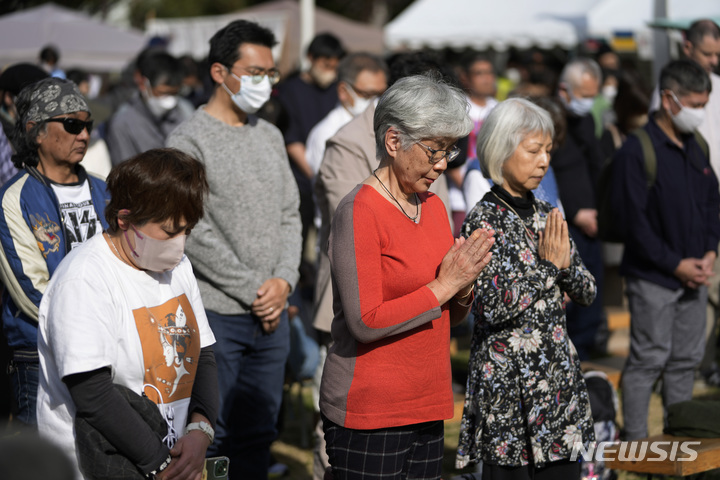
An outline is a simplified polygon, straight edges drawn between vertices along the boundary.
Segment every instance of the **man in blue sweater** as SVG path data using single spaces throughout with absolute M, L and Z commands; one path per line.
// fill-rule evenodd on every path
M 632 135 L 615 156 L 613 177 L 627 230 L 621 272 L 626 278 L 631 318 L 631 346 L 622 381 L 624 422 L 627 440 L 646 437 L 649 400 L 653 384 L 662 374 L 664 406 L 691 399 L 695 369 L 702 358 L 705 335 L 705 312 L 707 301 L 707 282 L 711 275 L 720 233 L 720 197 L 717 179 L 710 165 L 708 155 L 693 133 L 702 122 L 711 87 L 709 76 L 698 64 L 688 59 L 670 62 L 661 72 L 659 83 L 661 103 L 644 128 L 652 144 L 657 161 L 655 173 L 646 168 L 644 153 L 639 138 Z

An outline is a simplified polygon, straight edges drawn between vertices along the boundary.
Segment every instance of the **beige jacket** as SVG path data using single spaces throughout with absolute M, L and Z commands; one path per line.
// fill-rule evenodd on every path
M 329 332 L 334 313 L 332 305 L 333 299 L 330 268 L 327 246 L 332 218 L 339 203 L 351 190 L 370 176 L 379 163 L 376 153 L 373 119 L 375 108 L 374 102 L 360 115 L 349 122 L 327 141 L 325 153 L 315 182 L 315 198 L 317 207 L 320 211 L 322 221 L 318 237 L 319 241 L 318 266 L 314 297 L 314 327 L 321 331 Z M 436 181 L 429 189 L 444 202 L 452 227 L 452 217 L 449 207 L 447 181 Z

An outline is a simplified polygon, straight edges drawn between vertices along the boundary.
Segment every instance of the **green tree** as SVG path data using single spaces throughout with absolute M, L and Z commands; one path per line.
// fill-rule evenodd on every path
M 53 0 L 53 3 L 69 8 L 77 10 L 82 10 L 88 13 L 93 14 L 99 13 L 102 15 L 106 14 L 109 8 L 120 0 Z M 48 3 L 48 0 L 2 0 L 0 3 L 0 15 L 33 7 Z

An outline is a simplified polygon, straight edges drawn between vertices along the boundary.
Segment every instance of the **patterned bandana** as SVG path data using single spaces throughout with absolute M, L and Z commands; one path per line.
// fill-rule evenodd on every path
M 23 124 L 30 122 L 40 122 L 56 116 L 83 111 L 90 112 L 89 106 L 77 87 L 72 81 L 55 78 L 49 78 L 38 82 L 27 87 L 34 90 L 30 98 L 30 107 L 24 117 Z

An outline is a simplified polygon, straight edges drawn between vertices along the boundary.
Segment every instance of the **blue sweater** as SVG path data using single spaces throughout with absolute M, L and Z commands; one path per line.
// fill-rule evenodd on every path
M 706 156 L 692 134 L 682 135 L 683 149 L 674 143 L 660 128 L 651 117 L 648 123 L 644 128 L 648 133 L 655 150 L 657 161 L 657 175 L 654 185 L 648 190 L 644 159 L 640 142 L 635 136 L 631 136 L 615 155 L 613 170 L 613 181 L 617 195 L 616 200 L 621 207 L 627 228 L 624 254 L 620 270 L 621 274 L 646 280 L 670 289 L 678 289 L 682 287 L 680 280 L 674 275 L 674 271 L 683 258 L 701 258 L 709 251 L 716 251 L 720 237 L 720 196 L 717 179 Z

